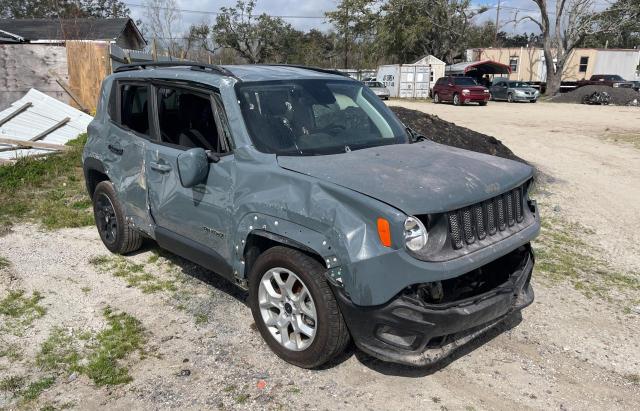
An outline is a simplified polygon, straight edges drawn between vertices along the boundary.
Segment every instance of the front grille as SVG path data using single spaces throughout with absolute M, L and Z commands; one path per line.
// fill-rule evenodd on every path
M 448 213 L 447 218 L 449 225 L 449 233 L 453 249 L 460 249 L 466 244 L 471 245 L 477 240 L 483 240 L 506 230 L 514 230 L 516 225 L 524 221 L 524 187 L 521 186 L 491 199 L 457 210 Z

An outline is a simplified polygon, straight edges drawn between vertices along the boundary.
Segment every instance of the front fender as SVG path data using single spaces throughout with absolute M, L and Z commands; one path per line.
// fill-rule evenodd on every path
M 235 278 L 246 279 L 247 275 L 244 258 L 249 235 L 253 233 L 282 243 L 293 247 L 312 252 L 322 257 L 328 270 L 341 266 L 341 262 L 336 253 L 337 243 L 324 234 L 299 224 L 280 218 L 261 213 L 248 213 L 241 219 L 235 232 L 234 249 L 235 258 L 233 266 Z

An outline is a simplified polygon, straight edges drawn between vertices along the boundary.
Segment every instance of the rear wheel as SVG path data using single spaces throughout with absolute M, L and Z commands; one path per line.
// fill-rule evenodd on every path
M 304 368 L 314 368 L 329 361 L 345 349 L 350 337 L 345 323 L 329 285 L 324 278 L 324 267 L 318 262 L 302 252 L 277 245 L 260 255 L 254 264 L 249 275 L 249 302 L 257 328 L 268 345 L 279 357 L 288 362 Z
M 440 103 L 439 93 L 435 93 L 433 97 L 433 102 L 436 104 Z
M 118 200 L 113 186 L 110 181 L 103 181 L 97 185 L 93 194 L 93 202 L 94 216 L 97 228 L 102 241 L 107 248 L 113 253 L 124 254 L 134 251 L 140 248 L 142 244 L 143 238 L 141 234 L 130 227 L 126 224 L 124 209 Z
M 461 105 L 460 104 L 460 99 L 458 94 L 454 94 L 453 97 L 453 104 L 457 106 Z

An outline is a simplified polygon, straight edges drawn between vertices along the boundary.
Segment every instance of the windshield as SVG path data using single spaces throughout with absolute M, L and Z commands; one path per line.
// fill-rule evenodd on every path
M 384 86 L 382 83 L 373 81 L 372 81 L 364 83 L 369 87 L 372 88 L 384 88 Z
M 522 82 L 510 82 L 509 85 L 509 87 L 514 88 L 527 88 L 531 87 L 526 83 Z
M 472 78 L 468 77 L 459 77 L 455 78 L 455 84 L 458 85 L 471 85 L 469 86 L 477 85 L 476 81 Z
M 408 139 L 403 126 L 373 92 L 362 84 L 354 81 L 334 80 L 317 80 L 298 80 L 238 83 L 236 89 L 243 116 L 251 138 L 256 148 L 261 151 L 281 155 L 317 155 L 342 153 L 353 150 L 383 145 L 406 143 Z

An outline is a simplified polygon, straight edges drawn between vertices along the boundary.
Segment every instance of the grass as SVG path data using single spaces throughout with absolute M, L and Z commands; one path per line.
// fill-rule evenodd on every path
M 55 377 L 45 377 L 30 384 L 22 394 L 23 399 L 27 401 L 31 401 L 37 399 L 43 391 L 51 387 L 55 382 Z
M 553 283 L 568 281 L 579 291 L 589 298 L 597 297 L 610 300 L 614 294 L 619 293 L 633 294 L 640 290 L 640 274 L 622 272 L 600 257 L 602 251 L 588 243 L 583 239 L 594 233 L 577 224 L 568 222 L 549 211 L 543 214 L 541 233 L 535 242 L 536 258 L 536 270 L 546 279 Z
M 13 362 L 21 360 L 23 357 L 22 352 L 18 344 L 9 344 L 4 341 L 0 338 L 0 358 L 6 358 L 10 361 Z
M 0 167 L 0 227 L 8 227 L 12 224 L 22 220 L 37 221 L 47 228 L 52 229 L 84 226 L 94 224 L 88 196 L 86 192 L 81 164 L 82 151 L 87 138 L 86 134 L 82 134 L 77 138 L 66 143 L 72 148 L 66 152 L 51 154 L 45 158 L 29 157 L 20 158 L 13 164 Z
M 21 376 L 9 376 L 11 377 L 6 377 L 0 380 L 0 391 L 7 392 L 11 393 L 15 395 L 22 389 L 25 383 L 25 378 Z
M 636 385 L 640 385 L 640 374 L 628 374 L 624 376 L 626 380 L 627 380 L 631 383 Z
M 208 323 L 209 320 L 208 315 L 207 315 L 203 313 L 197 313 L 195 316 L 195 321 L 196 325 L 200 325 Z
M 0 256 L 0 270 L 8 267 L 12 264 L 10 262 L 7 258 Z
M 116 277 L 123 279 L 129 287 L 135 287 L 141 289 L 143 293 L 154 293 L 164 291 L 176 291 L 177 288 L 174 280 L 164 280 L 150 273 L 144 271 L 145 265 L 135 263 L 121 256 L 99 256 L 91 259 L 90 263 L 105 272 L 109 272 Z
M 96 334 L 86 332 L 72 333 L 60 328 L 54 328 L 46 341 L 42 344 L 41 349 L 36 358 L 36 365 L 42 369 L 68 374 L 75 372 L 85 374 L 98 386 L 126 384 L 132 380 L 127 368 L 119 363 L 135 351 L 144 353 L 144 346 L 146 339 L 142 325 L 135 317 L 123 312 L 115 313 L 108 307 L 102 312 L 108 326 Z
M 605 139 L 620 143 L 629 144 L 636 148 L 636 149 L 640 149 L 640 133 L 629 132 L 623 133 L 625 132 L 609 132 L 604 135 Z
M 17 335 L 21 334 L 22 330 L 30 325 L 37 319 L 46 315 L 46 308 L 38 303 L 44 298 L 38 291 L 33 292 L 29 298 L 22 289 L 16 291 L 9 291 L 9 293 L 4 299 L 0 300 L 0 316 L 5 317 L 4 325 L 1 329 L 5 329 Z

